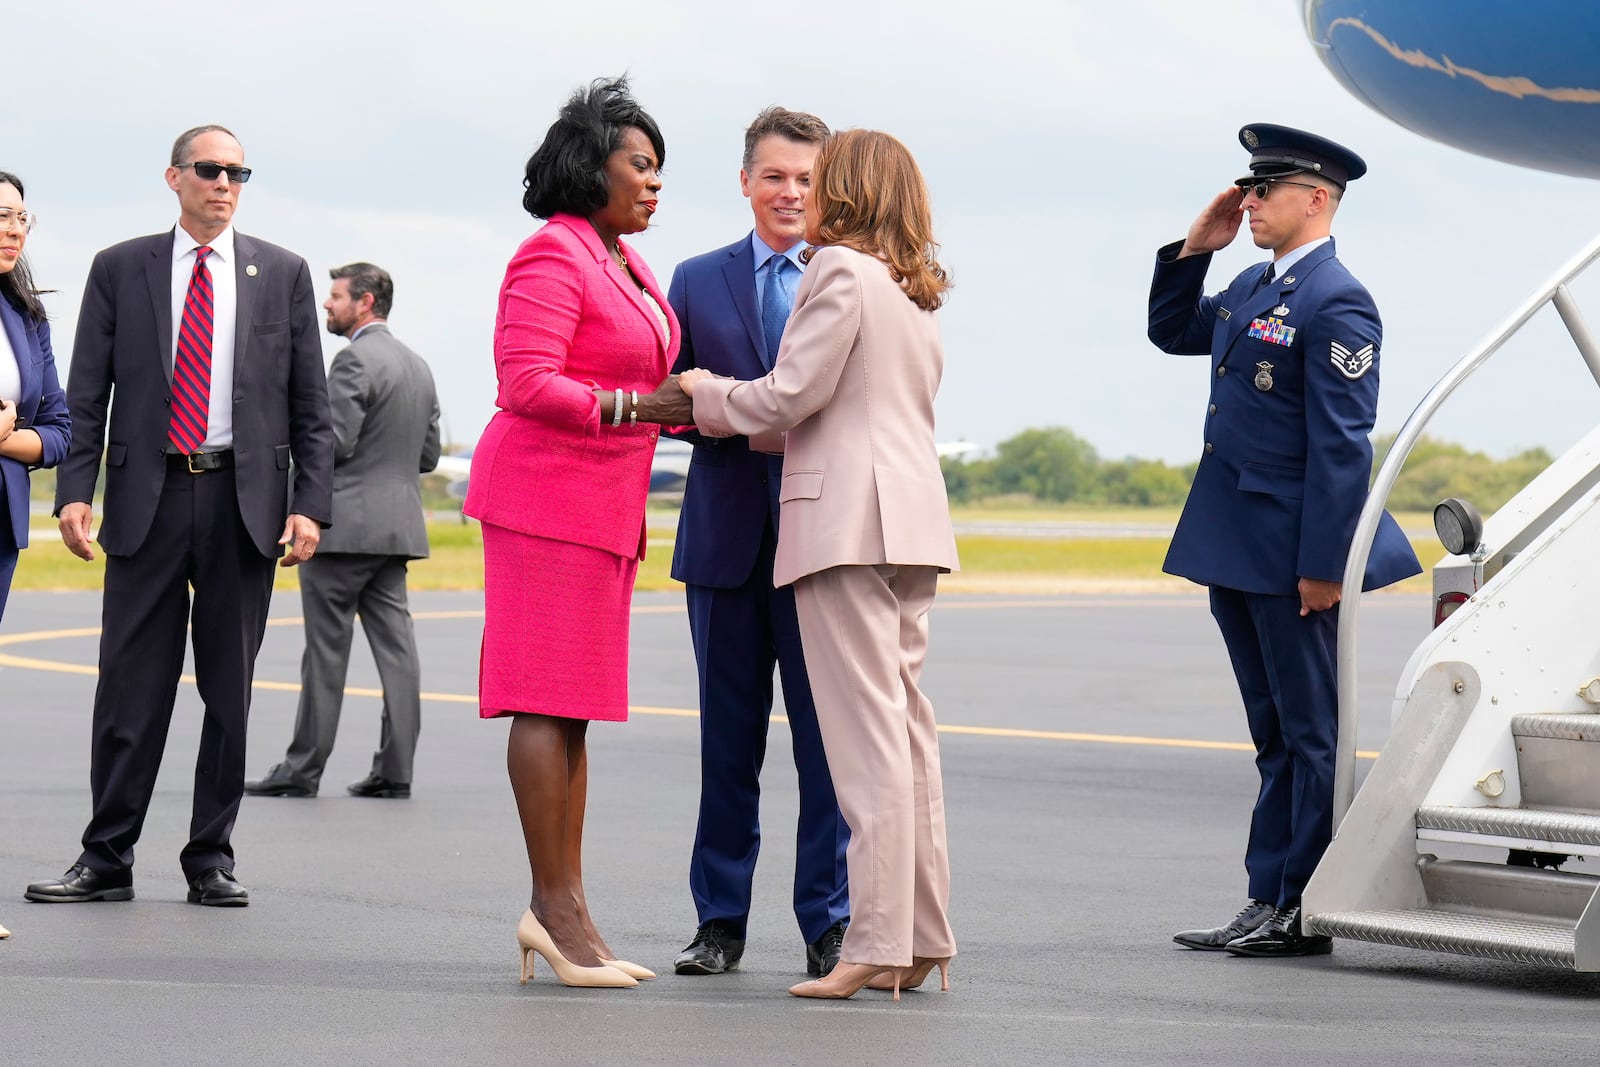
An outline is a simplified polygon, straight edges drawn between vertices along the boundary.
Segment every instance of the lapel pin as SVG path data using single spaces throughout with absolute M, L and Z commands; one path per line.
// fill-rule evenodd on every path
M 1295 276 L 1291 275 L 1283 279 L 1283 284 L 1288 285 L 1294 284 L 1296 280 Z
M 258 273 L 258 269 L 255 264 L 250 264 L 245 267 L 245 272 L 248 277 L 255 277 Z

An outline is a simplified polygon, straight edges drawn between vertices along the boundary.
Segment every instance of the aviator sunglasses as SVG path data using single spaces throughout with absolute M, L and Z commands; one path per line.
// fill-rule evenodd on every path
M 1320 187 L 1309 183 L 1297 182 L 1279 178 L 1271 178 L 1257 181 L 1243 182 L 1238 183 L 1239 187 L 1246 192 L 1253 194 L 1258 200 L 1265 200 L 1274 184 L 1294 185 L 1301 187 L 1315 189 Z
M 252 173 L 251 168 L 240 165 L 224 165 L 212 162 L 195 162 L 175 165 L 177 169 L 192 168 L 198 177 L 206 181 L 214 181 L 222 172 L 226 172 L 231 183 L 247 183 Z

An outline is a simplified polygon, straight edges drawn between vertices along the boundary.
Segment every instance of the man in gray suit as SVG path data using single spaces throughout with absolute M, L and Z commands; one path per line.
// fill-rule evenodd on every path
M 273 766 L 263 779 L 245 783 L 246 793 L 261 796 L 315 797 L 336 735 L 356 615 L 360 615 L 380 675 L 384 700 L 380 743 L 368 777 L 347 787 L 357 797 L 409 798 L 414 751 L 420 726 L 420 674 L 406 587 L 407 562 L 429 555 L 418 475 L 435 469 L 440 455 L 439 408 L 429 365 L 392 335 L 385 321 L 392 305 L 393 283 L 387 271 L 359 262 L 331 270 L 331 293 L 324 305 L 329 333 L 349 338 L 351 344 L 335 357 L 327 377 L 334 429 L 333 526 L 324 534 L 318 554 L 301 569 L 301 586 L 306 635 L 301 692 L 294 735 L 284 761 Z

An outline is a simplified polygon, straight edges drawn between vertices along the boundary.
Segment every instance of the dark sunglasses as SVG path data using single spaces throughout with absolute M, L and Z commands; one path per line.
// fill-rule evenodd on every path
M 252 172 L 250 168 L 240 165 L 225 166 L 214 162 L 196 162 L 176 165 L 178 169 L 192 168 L 198 177 L 206 181 L 214 181 L 222 172 L 226 172 L 231 183 L 243 183 L 248 182 Z
M 1255 195 L 1257 199 L 1265 200 L 1274 184 L 1293 185 L 1301 187 L 1315 189 L 1320 187 L 1309 183 L 1298 182 L 1277 178 L 1273 178 L 1247 183 L 1240 183 L 1240 188 L 1246 192 Z

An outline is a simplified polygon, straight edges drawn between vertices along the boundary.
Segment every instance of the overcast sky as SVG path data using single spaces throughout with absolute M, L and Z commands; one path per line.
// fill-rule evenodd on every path
M 943 315 L 948 365 L 938 406 L 939 436 L 991 445 L 1028 427 L 1066 425 L 1108 456 L 1196 459 L 1208 381 L 1205 362 L 1162 355 L 1145 340 L 1145 304 L 1155 248 L 1180 236 L 1211 196 L 1244 170 L 1237 127 L 1258 120 L 1311 128 L 1364 154 L 1372 169 L 1347 195 L 1335 228 L 1342 260 L 1371 288 L 1386 323 L 1379 430 L 1395 431 L 1434 381 L 1600 229 L 1600 199 L 1592 182 L 1520 170 L 1426 141 L 1393 125 L 1346 94 L 1315 57 L 1299 22 L 1299 0 L 1120 0 L 725 3 L 306 2 L 219 6 L 55 0 L 7 10 L 7 91 L 0 168 L 21 174 L 41 223 L 27 246 L 55 324 L 57 353 L 66 366 L 87 263 L 98 248 L 173 225 L 177 203 L 161 177 L 173 137 L 192 124 L 219 122 L 239 133 L 255 175 L 242 194 L 237 228 L 304 254 L 323 298 L 330 266 L 366 258 L 395 275 L 394 331 L 432 364 L 452 439 L 473 441 L 493 411 L 492 331 L 498 285 L 510 253 L 537 224 L 520 210 L 522 166 L 571 88 L 596 76 L 626 72 L 667 139 L 665 186 L 653 230 L 634 239 L 663 285 L 676 262 L 747 233 L 751 216 L 736 184 L 743 128 L 758 109 L 773 103 L 816 112 L 835 127 L 865 126 L 893 132 L 915 152 L 931 185 L 943 258 L 958 283 Z M 1436 432 L 1499 456 L 1537 444 L 1559 451 L 1592 426 L 1596 385 L 1549 310 L 1448 408 Z M 1260 256 L 1244 235 L 1216 258 L 1209 290 Z M 1574 289 L 1593 317 L 1600 317 L 1600 278 Z M 325 337 L 329 359 L 343 341 Z

